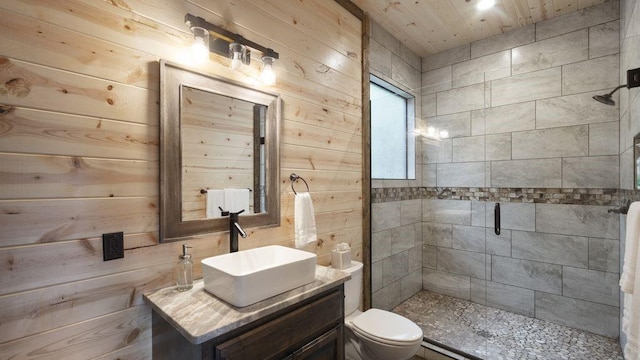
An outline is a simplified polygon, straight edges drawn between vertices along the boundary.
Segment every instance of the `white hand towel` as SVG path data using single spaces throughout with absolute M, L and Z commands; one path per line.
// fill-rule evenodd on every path
M 249 189 L 236 189 L 224 188 L 224 204 L 223 208 L 230 212 L 236 213 L 242 210 L 245 210 L 245 214 L 249 212 L 250 193 Z
M 219 208 L 220 207 L 224 209 L 224 191 L 221 189 L 208 189 L 206 195 L 206 218 L 214 218 L 221 217 L 221 212 Z
M 313 242 L 317 242 L 317 234 L 313 204 L 310 194 L 308 193 L 300 193 L 295 196 L 294 225 L 295 233 L 295 244 L 296 248 L 299 248 Z
M 638 272 L 640 269 L 637 265 L 640 260 L 640 202 L 633 202 L 630 206 L 626 219 L 625 252 L 623 270 L 620 281 L 621 288 L 624 293 L 624 306 L 622 324 L 622 330 L 627 336 L 627 342 L 625 346 L 624 353 L 626 359 L 638 359 L 640 347 L 640 276 Z

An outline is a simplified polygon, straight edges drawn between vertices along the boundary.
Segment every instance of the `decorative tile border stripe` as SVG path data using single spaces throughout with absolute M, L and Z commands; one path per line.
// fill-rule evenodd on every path
M 591 205 L 617 206 L 628 199 L 633 201 L 640 200 L 640 191 L 615 189 L 557 188 L 498 188 L 464 187 L 401 187 L 397 188 L 372 188 L 372 202 L 377 203 L 408 200 L 425 199 L 470 200 L 496 202 L 510 202 L 533 203 Z

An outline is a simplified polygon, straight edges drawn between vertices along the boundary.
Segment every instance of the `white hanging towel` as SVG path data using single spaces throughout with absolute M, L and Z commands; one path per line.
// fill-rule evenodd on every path
M 308 192 L 295 195 L 294 227 L 295 229 L 295 245 L 297 249 L 311 243 L 317 241 L 317 234 L 314 210 L 311 196 Z
M 224 209 L 224 191 L 221 189 L 209 189 L 206 193 L 206 217 L 209 218 L 221 217 L 221 212 L 219 208 L 220 207 Z
M 240 189 L 224 188 L 224 204 L 223 209 L 231 212 L 236 213 L 242 210 L 245 210 L 245 214 L 249 212 L 250 192 L 248 188 Z
M 638 274 L 640 267 L 637 265 L 640 260 L 640 202 L 633 202 L 630 206 L 627 215 L 626 221 L 625 252 L 623 266 L 623 270 L 620 281 L 621 290 L 624 292 L 624 304 L 622 324 L 622 329 L 628 338 L 624 350 L 625 359 L 632 360 L 639 360 L 640 351 L 640 274 Z

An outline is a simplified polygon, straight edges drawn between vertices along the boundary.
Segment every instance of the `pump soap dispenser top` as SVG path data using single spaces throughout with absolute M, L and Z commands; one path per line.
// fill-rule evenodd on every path
M 186 291 L 192 289 L 193 285 L 193 280 L 192 271 L 193 263 L 191 259 L 191 254 L 188 253 L 188 249 L 193 248 L 183 243 L 183 254 L 179 256 L 179 260 L 177 264 L 176 270 L 176 274 L 177 278 L 176 281 L 177 287 L 175 288 L 179 291 Z

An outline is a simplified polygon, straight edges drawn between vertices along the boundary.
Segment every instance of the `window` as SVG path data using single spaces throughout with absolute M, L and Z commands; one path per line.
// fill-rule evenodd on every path
M 371 174 L 373 179 L 415 179 L 415 142 L 414 131 L 415 127 L 414 104 L 414 97 L 406 92 L 376 77 L 371 76 L 370 87 L 371 115 Z

